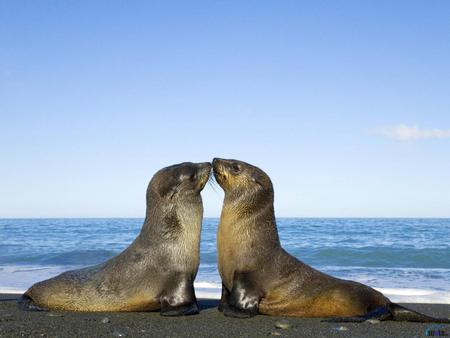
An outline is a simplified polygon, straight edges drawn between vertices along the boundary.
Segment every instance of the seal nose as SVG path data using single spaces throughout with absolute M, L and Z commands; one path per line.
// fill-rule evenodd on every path
M 217 168 L 217 167 L 220 163 L 224 161 L 223 159 L 219 158 L 213 158 L 212 162 L 213 168 Z
M 197 164 L 199 165 L 199 169 L 203 172 L 210 172 L 212 167 L 211 163 L 207 162 L 205 162 Z
M 209 162 L 202 162 L 204 163 L 200 163 L 200 167 L 203 168 L 210 169 L 211 167 L 211 163 Z

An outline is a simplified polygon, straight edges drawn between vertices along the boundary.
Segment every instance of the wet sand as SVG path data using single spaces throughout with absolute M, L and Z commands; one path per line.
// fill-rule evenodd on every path
M 201 314 L 192 316 L 170 318 L 160 316 L 158 312 L 152 313 L 80 313 L 58 312 L 25 312 L 18 309 L 16 305 L 18 295 L 2 294 L 0 298 L 0 337 L 242 337 L 267 337 L 271 336 L 292 337 L 426 337 L 426 329 L 440 330 L 450 336 L 450 324 L 443 324 L 439 325 L 390 321 L 374 323 L 323 323 L 318 319 L 308 319 L 269 317 L 260 315 L 250 319 L 237 319 L 224 317 L 217 309 L 217 300 L 200 299 Z M 437 317 L 450 317 L 450 304 L 402 304 L 412 309 Z

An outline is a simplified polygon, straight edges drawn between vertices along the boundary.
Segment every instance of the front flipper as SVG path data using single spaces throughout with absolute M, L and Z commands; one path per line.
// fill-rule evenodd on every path
M 198 306 L 193 286 L 192 278 L 185 276 L 175 276 L 168 284 L 168 288 L 160 295 L 161 309 L 160 315 L 164 316 L 177 316 L 199 314 Z
M 17 304 L 19 308 L 20 309 L 24 311 L 48 311 L 48 310 L 44 308 L 39 306 L 34 302 L 32 298 L 25 293 L 18 299 Z
M 218 306 L 218 310 L 223 313 L 225 305 L 226 306 L 228 306 L 227 301 L 228 303 L 228 298 L 230 293 L 229 292 L 223 283 L 222 284 L 222 292 L 221 299 Z
M 219 307 L 219 311 L 223 311 L 225 316 L 240 318 L 249 318 L 259 314 L 259 304 L 262 294 L 258 288 L 255 279 L 256 278 L 251 272 L 235 272 L 234 274 L 232 291 L 228 291 L 224 285 L 222 287 L 222 298 Z

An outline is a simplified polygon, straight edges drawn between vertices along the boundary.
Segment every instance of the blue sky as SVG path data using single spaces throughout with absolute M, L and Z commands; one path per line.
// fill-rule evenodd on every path
M 237 158 L 259 166 L 271 176 L 275 189 L 277 216 L 346 217 L 450 217 L 450 3 L 446 1 L 152 1 L 35 1 L 1 1 L 0 6 L 0 217 L 144 217 L 145 189 L 153 173 L 161 167 L 184 161 L 208 161 L 214 157 Z M 219 216 L 223 195 L 220 189 L 207 187 L 203 193 L 206 216 Z

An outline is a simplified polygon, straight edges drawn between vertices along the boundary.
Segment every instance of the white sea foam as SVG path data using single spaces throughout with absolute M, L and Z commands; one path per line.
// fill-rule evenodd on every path
M 212 282 L 200 281 L 198 282 L 194 282 L 194 287 L 196 295 L 197 298 L 220 299 L 221 295 L 221 283 Z
M 426 289 L 402 288 L 374 288 L 381 292 L 393 302 L 402 303 L 427 303 L 450 304 L 450 292 Z M 221 293 L 221 283 L 205 282 L 196 282 L 194 285 L 196 292 L 197 298 L 205 298 L 220 299 Z
M 221 283 L 216 282 L 212 282 L 201 281 L 197 282 L 194 282 L 194 283 L 195 288 L 199 288 L 216 289 L 221 289 Z
M 9 287 L 0 287 L 0 294 L 21 294 L 25 292 L 26 291 L 25 289 Z
M 69 267 L 61 266 L 0 266 L 0 293 L 22 293 L 35 283 L 55 276 L 65 271 L 79 267 L 76 266 Z
M 393 288 L 389 287 L 377 287 L 381 285 L 394 285 L 394 282 L 385 276 L 381 279 L 371 282 L 369 277 L 357 273 L 353 276 L 346 276 L 364 283 L 375 286 L 375 289 L 381 292 L 394 302 L 419 303 L 433 303 L 450 304 L 450 290 L 444 288 L 439 284 L 435 285 L 437 289 L 430 289 L 421 285 L 426 283 L 416 283 L 413 285 L 420 285 L 420 288 L 397 287 Z M 39 281 L 50 278 L 64 271 L 79 268 L 75 266 L 68 267 L 64 266 L 0 266 L 0 293 L 9 294 L 25 292 L 31 285 Z M 221 281 L 199 280 L 194 283 L 194 287 L 198 298 L 220 299 L 221 293 Z M 395 284 L 398 284 L 398 279 Z
M 375 288 L 389 298 L 391 301 L 399 303 L 418 303 L 441 304 L 450 304 L 450 292 L 432 290 L 420 289 L 382 288 Z M 221 286 L 214 283 L 199 282 L 194 284 L 196 294 L 197 298 L 210 299 L 220 299 L 221 295 Z M 26 291 L 27 288 L 0 286 L 0 293 L 5 294 L 20 294 Z M 205 286 L 198 286 L 203 285 Z
M 450 304 L 450 292 L 444 291 L 433 290 L 423 289 L 399 288 L 377 288 L 375 289 L 381 292 L 393 302 L 400 303 L 419 303 L 442 304 Z

